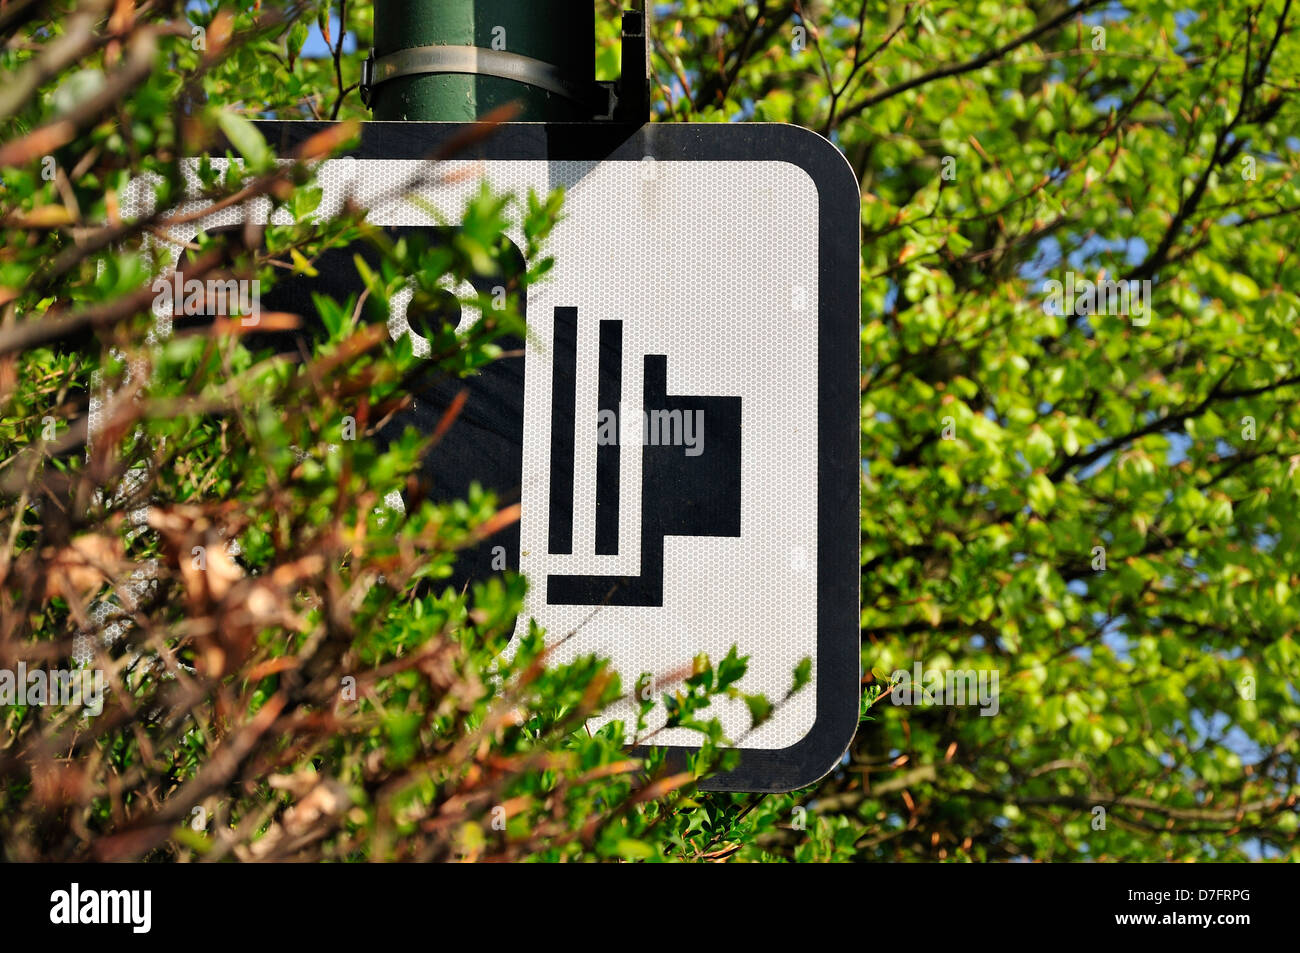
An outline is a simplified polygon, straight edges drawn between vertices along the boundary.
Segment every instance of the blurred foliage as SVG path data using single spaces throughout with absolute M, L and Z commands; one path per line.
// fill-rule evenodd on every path
M 662 748 L 630 755 L 620 723 L 590 734 L 585 723 L 625 690 L 602 659 L 550 666 L 542 633 L 534 627 L 505 656 L 526 582 L 510 574 L 459 592 L 446 585 L 457 553 L 519 519 L 476 485 L 464 501 L 430 503 L 420 468 L 459 409 L 453 402 L 434 434 L 378 432 L 424 383 L 474 374 L 524 332 L 519 294 L 553 265 L 543 251 L 564 196 L 473 196 L 451 241 L 431 246 L 419 233 L 393 239 L 348 201 L 336 216 L 319 215 L 315 164 L 357 138 L 355 121 L 330 127 L 287 156 L 277 156 L 251 121 L 286 96 L 284 116 L 320 117 L 327 107 L 304 92 L 334 90 L 333 104 L 355 101 L 330 56 L 301 57 L 309 30 L 336 45 L 366 29 L 369 7 L 349 7 L 346 33 L 313 3 L 284 8 L 86 2 L 74 7 L 13 4 L 0 9 L 10 41 L 4 53 L 4 247 L 0 254 L 0 495 L 5 533 L 0 559 L 0 669 L 103 670 L 109 687 L 101 713 L 8 698 L 0 709 L 0 839 L 6 859 L 388 860 L 647 859 L 700 856 L 716 847 L 726 823 L 693 800 L 699 778 L 736 760 L 706 709 L 717 694 L 742 698 L 761 721 L 772 706 L 735 688 L 747 659 L 698 657 L 680 676 L 639 692 L 641 722 L 625 732 L 653 746 L 645 721 L 657 703 L 668 706 L 673 724 L 700 731 L 700 752 L 671 762 Z M 316 296 L 314 322 L 325 330 L 308 355 L 281 354 L 258 332 L 294 330 L 300 315 L 219 311 L 207 323 L 166 325 L 151 312 L 178 228 L 231 205 L 263 202 L 267 224 L 200 232 L 178 251 L 185 280 L 258 281 L 263 295 L 280 280 L 313 273 L 324 250 L 368 242 L 376 257 L 354 259 L 366 291 L 343 302 Z M 449 323 L 428 330 L 429 353 L 417 358 L 409 337 L 390 339 L 388 301 L 414 275 L 416 296 L 430 300 L 473 275 L 498 275 L 506 295 L 479 295 L 480 320 L 459 333 Z M 504 234 L 517 224 L 527 262 L 519 269 Z M 144 212 L 127 197 L 142 186 L 153 195 Z M 419 175 L 447 174 L 434 160 Z
M 1300 709 L 1296 641 L 1297 354 L 1300 47 L 1290 0 L 1237 3 L 674 2 L 654 4 L 655 121 L 792 121 L 828 135 L 862 182 L 862 635 L 865 721 L 844 764 L 814 788 L 787 796 L 699 794 L 696 778 L 728 761 L 704 707 L 744 660 L 700 661 L 669 702 L 676 718 L 701 729 L 705 750 L 688 766 L 630 757 L 616 729 L 587 735 L 584 719 L 624 690 L 599 659 L 551 669 L 536 631 L 508 662 L 499 657 L 525 583 L 508 577 L 463 594 L 439 588 L 455 551 L 514 518 L 487 496 L 395 514 L 379 504 L 394 489 L 415 500 L 426 434 L 383 445 L 370 437 L 422 373 L 470 373 L 518 323 L 508 312 L 422 362 L 379 332 L 398 276 L 465 273 L 517 215 L 533 244 L 521 286 L 537 274 L 558 199 L 479 195 L 465 214 L 479 240 L 450 251 L 385 242 L 354 208 L 335 219 L 197 239 L 186 269 L 274 282 L 351 240 L 372 240 L 384 260 L 364 302 L 317 302 L 331 334 L 306 365 L 251 351 L 233 332 L 150 339 L 153 262 L 142 247 L 182 197 L 178 157 L 211 150 L 218 130 L 246 161 L 243 174 L 213 176 L 205 200 L 262 196 L 299 214 L 312 209 L 311 162 L 346 143 L 349 126 L 278 165 L 248 117 L 367 119 L 354 88 L 373 30 L 371 4 L 11 3 L 0 9 L 0 165 L 4 184 L 0 283 L 0 665 L 65 665 L 87 631 L 113 688 L 98 719 L 34 707 L 0 711 L 0 836 L 7 858 L 81 858 L 1118 860 L 1296 858 Z M 891 704 L 890 675 L 917 662 L 927 670 L 999 673 L 999 710 Z M 1149 322 L 1121 314 L 1064 314 L 1046 305 L 1045 282 L 1078 278 L 1150 281 Z M 597 0 L 599 77 L 617 73 L 617 2 Z M 156 182 L 157 216 L 123 222 L 121 194 L 142 173 Z M 110 393 L 87 453 L 90 395 Z M 340 439 L 343 417 L 357 420 L 359 440 Z M 192 572 L 195 545 L 212 561 Z

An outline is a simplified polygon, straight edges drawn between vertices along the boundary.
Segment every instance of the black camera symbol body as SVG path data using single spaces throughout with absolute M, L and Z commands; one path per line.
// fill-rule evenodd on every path
M 640 530 L 640 575 L 628 576 L 548 574 L 547 604 L 663 606 L 665 536 L 740 536 L 741 525 L 741 397 L 672 395 L 667 392 L 667 354 L 644 354 L 642 420 L 625 421 L 621 407 L 623 351 L 622 321 L 600 321 L 599 424 L 611 419 L 618 434 L 631 434 L 642 443 L 642 486 Z M 576 308 L 557 308 L 555 319 L 549 532 L 549 553 L 572 553 L 575 377 Z M 621 488 L 619 481 L 620 442 L 597 441 L 596 486 L 596 554 L 617 554 Z

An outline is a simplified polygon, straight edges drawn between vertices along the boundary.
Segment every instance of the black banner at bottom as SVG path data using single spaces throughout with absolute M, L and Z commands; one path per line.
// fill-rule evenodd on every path
M 1194 936 L 1229 945 L 1263 928 L 1275 934 L 1290 925 L 1296 881 L 1283 865 L 1006 865 L 871 866 L 865 870 L 788 877 L 779 873 L 758 884 L 736 870 L 662 884 L 634 879 L 613 894 L 607 872 L 597 890 L 585 874 L 491 871 L 452 871 L 393 865 L 226 865 L 8 866 L 0 893 L 8 937 L 46 934 L 50 939 L 112 941 L 123 946 L 250 940 L 339 943 L 375 941 L 377 937 L 417 931 L 436 944 L 444 924 L 459 937 L 466 929 L 485 930 L 498 942 L 502 933 L 547 934 L 549 942 L 591 944 L 586 923 L 629 916 L 652 934 L 661 918 L 668 942 L 692 921 L 742 935 L 770 916 L 802 918 L 825 903 L 818 912 L 868 936 L 920 939 L 965 926 L 986 937 L 1136 934 L 1181 943 Z M 761 918 L 739 898 L 757 889 L 765 899 Z M 842 879 L 835 894 L 827 894 L 825 876 Z M 859 900 L 847 910 L 842 900 L 851 894 Z M 595 921 L 578 912 L 590 907 Z

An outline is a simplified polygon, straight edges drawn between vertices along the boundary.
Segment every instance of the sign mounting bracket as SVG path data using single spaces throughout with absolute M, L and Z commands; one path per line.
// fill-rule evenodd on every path
M 377 58 L 372 50 L 363 63 L 359 92 L 364 106 L 371 108 L 375 86 L 400 77 L 424 74 L 459 74 L 489 76 L 506 79 L 556 94 L 589 109 L 593 120 L 643 124 L 650 120 L 650 12 L 643 0 L 638 0 L 638 9 L 624 11 L 622 15 L 621 54 L 621 75 L 618 81 L 581 82 L 573 80 L 551 63 L 508 51 L 458 45 L 438 45 L 411 47 Z

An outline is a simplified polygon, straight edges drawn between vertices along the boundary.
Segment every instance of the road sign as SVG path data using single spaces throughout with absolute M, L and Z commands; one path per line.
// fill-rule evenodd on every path
M 812 658 L 813 679 L 754 731 L 742 701 L 720 701 L 710 710 L 742 752 L 740 768 L 707 784 L 716 789 L 776 791 L 810 784 L 835 766 L 851 741 L 859 716 L 859 193 L 848 163 L 828 141 L 798 127 L 763 124 L 510 124 L 440 165 L 445 174 L 421 177 L 418 204 L 392 188 L 426 168 L 425 158 L 465 131 L 459 124 L 365 123 L 359 148 L 319 168 L 323 215 L 351 193 L 374 223 L 396 231 L 440 229 L 430 210 L 452 222 L 480 182 L 520 195 L 565 186 L 563 217 L 545 249 L 557 265 L 523 302 L 530 331 L 519 356 L 499 361 L 472 381 L 469 404 L 430 461 L 428 476 L 439 499 L 458 495 L 475 479 L 522 503 L 520 524 L 457 565 L 466 579 L 491 573 L 493 546 L 505 546 L 508 565 L 527 574 L 531 588 L 517 632 L 533 618 L 562 644 L 554 661 L 594 653 L 608 658 L 629 690 L 644 672 L 665 680 L 703 652 L 718 661 L 734 645 L 751 661 L 740 688 L 784 700 L 800 659 Z M 344 297 L 363 288 L 347 249 L 318 264 L 319 278 L 282 283 L 263 297 L 262 308 L 314 316 L 310 291 Z M 327 124 L 310 122 L 259 123 L 268 141 L 283 155 Z M 446 392 L 421 392 L 406 422 L 430 430 L 461 383 Z M 683 749 L 698 737 L 677 727 L 656 733 L 653 742 Z M 395 298 L 390 331 L 423 341 Z M 233 225 L 252 213 L 230 208 L 203 225 Z M 636 723 L 631 699 L 601 716 Z

